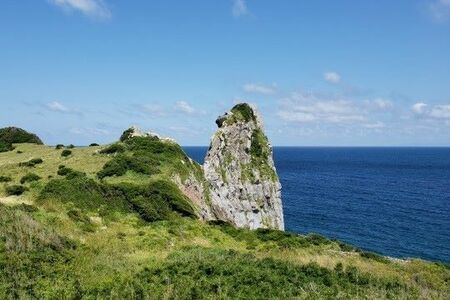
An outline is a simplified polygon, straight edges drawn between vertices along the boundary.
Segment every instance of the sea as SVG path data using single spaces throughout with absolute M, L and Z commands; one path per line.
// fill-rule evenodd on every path
M 388 147 L 274 147 L 274 160 L 282 186 L 282 198 L 286 230 L 302 234 L 317 233 L 329 238 L 341 240 L 365 250 L 399 258 L 418 258 L 450 264 L 450 148 Z M 208 147 L 184 147 L 187 154 L 202 165 Z

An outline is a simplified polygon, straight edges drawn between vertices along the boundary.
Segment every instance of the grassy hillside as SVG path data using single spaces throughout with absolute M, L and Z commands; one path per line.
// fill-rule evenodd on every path
M 195 208 L 170 180 L 175 173 L 184 178 L 192 172 L 201 177 L 199 166 L 190 161 L 178 145 L 140 138 L 111 145 L 66 149 L 33 144 L 15 144 L 15 150 L 0 153 L 0 299 L 27 298 L 88 299 L 227 299 L 232 298 L 253 299 L 298 298 L 361 299 L 406 298 L 449 299 L 450 270 L 448 266 L 417 260 L 393 260 L 374 254 L 361 251 L 351 246 L 316 235 L 302 236 L 271 230 L 240 230 L 219 222 L 208 224 L 197 220 Z

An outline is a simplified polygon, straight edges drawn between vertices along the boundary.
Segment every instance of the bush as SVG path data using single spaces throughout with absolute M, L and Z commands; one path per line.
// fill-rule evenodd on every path
M 361 250 L 356 247 L 348 244 L 341 241 L 334 241 L 337 242 L 341 250 L 345 252 L 361 252 L 359 251 Z
M 159 180 L 147 186 L 138 186 L 130 184 L 109 185 L 95 182 L 95 181 L 86 177 L 81 177 L 67 178 L 63 179 L 54 179 L 48 182 L 42 191 L 39 197 L 39 201 L 44 201 L 50 199 L 58 200 L 64 203 L 72 202 L 79 209 L 83 211 L 103 211 L 106 216 L 112 216 L 115 212 L 138 213 L 144 221 L 170 220 L 175 214 L 188 217 L 195 216 L 194 210 L 190 203 L 189 199 L 183 195 L 176 185 L 168 181 Z
M 131 134 L 132 134 L 134 130 L 133 128 L 128 128 L 130 129 L 125 130 L 122 134 L 120 138 L 121 143 L 122 142 L 124 142 L 128 139 L 131 138 Z
M 6 152 L 14 150 L 14 148 L 11 143 L 7 143 L 0 141 L 0 152 Z
M 321 235 L 317 234 L 310 234 L 306 236 L 306 240 L 311 243 L 315 245 L 326 245 L 331 243 L 331 240 L 328 239 Z
M 118 143 L 114 143 L 103 149 L 99 151 L 99 153 L 104 154 L 108 154 L 121 153 L 125 152 L 126 149 L 124 145 Z
M 20 154 L 22 154 L 24 152 L 19 150 L 15 153 Z
M 15 195 L 17 196 L 23 194 L 27 189 L 27 188 L 21 185 L 11 185 L 6 187 L 6 193 L 11 196 L 11 195 Z
M 33 173 L 29 173 L 27 174 L 20 179 L 20 183 L 23 184 L 27 182 L 31 182 L 40 180 L 41 178 L 41 177 Z
M 105 164 L 102 170 L 97 173 L 98 178 L 102 179 L 106 177 L 117 176 L 121 176 L 125 174 L 128 170 L 138 173 L 147 175 L 151 175 L 159 173 L 157 166 L 160 164 L 155 160 L 149 157 L 136 155 L 130 156 L 120 155 L 115 157 L 110 161 Z
M 163 264 L 151 269 L 145 269 L 132 281 L 137 287 L 152 286 L 151 298 L 162 299 L 167 291 L 167 285 L 170 281 L 171 297 L 175 299 L 301 299 L 314 299 L 359 298 L 363 295 L 379 290 L 388 298 L 397 298 L 404 293 L 404 287 L 400 284 L 395 284 L 391 281 L 381 282 L 374 278 L 369 274 L 363 273 L 353 267 L 336 271 L 321 267 L 315 263 L 311 263 L 304 265 L 297 265 L 284 261 L 268 258 L 261 259 L 249 254 L 240 253 L 233 250 L 222 250 L 197 247 L 190 247 L 170 254 Z M 144 287 L 142 298 L 151 297 Z M 392 287 L 387 296 L 385 290 L 388 283 Z
M 61 165 L 58 170 L 57 173 L 57 174 L 61 176 L 65 176 L 69 179 L 80 176 L 86 176 L 86 174 L 82 172 L 71 169 Z
M 374 260 L 378 262 L 385 263 L 389 263 L 389 260 L 385 257 L 379 254 L 372 252 L 370 252 L 364 251 L 360 253 L 360 256 L 364 258 L 371 259 L 369 260 Z
M 181 192 L 176 185 L 168 181 L 163 180 L 159 180 L 147 186 L 137 186 L 129 184 L 122 184 L 109 187 L 114 190 L 114 194 L 125 200 L 131 204 L 134 211 L 135 211 L 146 221 L 151 222 L 161 220 L 167 220 L 172 218 L 174 212 L 175 212 L 182 216 L 191 217 L 195 216 L 195 213 L 189 199 L 183 194 Z
M 60 150 L 58 149 L 63 149 L 65 146 L 62 144 L 57 144 L 55 147 L 55 149 Z
M 256 116 L 255 116 L 252 108 L 246 103 L 242 103 L 234 106 L 231 110 L 231 112 L 235 115 L 237 115 L 237 118 L 242 120 L 246 122 L 255 121 L 256 121 Z
M 95 147 L 100 145 L 96 143 L 92 143 L 88 146 L 91 147 Z
M 23 162 L 19 163 L 19 166 L 22 167 L 35 167 L 35 165 L 40 164 L 44 163 L 42 162 L 44 161 L 40 158 L 34 158 L 36 159 L 32 159 L 26 162 Z
M 67 157 L 71 155 L 73 153 L 71 152 L 73 151 L 69 150 L 66 149 L 62 151 L 61 154 L 62 157 Z
M 66 148 L 68 149 L 72 149 L 76 147 L 72 144 L 68 145 Z
M 12 178 L 9 176 L 0 176 L 0 182 L 8 182 L 12 181 Z

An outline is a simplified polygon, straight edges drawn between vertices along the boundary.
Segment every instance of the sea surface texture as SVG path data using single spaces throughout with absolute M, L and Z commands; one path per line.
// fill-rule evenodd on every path
M 283 187 L 282 193 L 286 230 L 301 233 L 313 232 L 344 241 L 364 249 L 399 258 L 418 257 L 430 260 L 450 263 L 450 148 L 420 148 L 304 147 L 274 147 L 275 164 Z M 184 147 L 185 151 L 195 160 L 202 164 L 207 147 Z

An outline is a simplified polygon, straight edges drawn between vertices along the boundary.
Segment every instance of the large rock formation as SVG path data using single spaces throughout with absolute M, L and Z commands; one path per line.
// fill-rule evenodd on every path
M 207 154 L 203 168 L 205 177 L 210 184 L 211 200 L 211 210 L 217 219 L 227 221 L 239 227 L 254 229 L 259 228 L 267 228 L 284 229 L 284 224 L 281 199 L 281 187 L 272 158 L 272 149 L 264 133 L 261 119 L 254 109 L 247 104 L 238 104 L 228 113 L 218 118 L 216 122 L 219 128 L 212 138 L 210 147 Z

